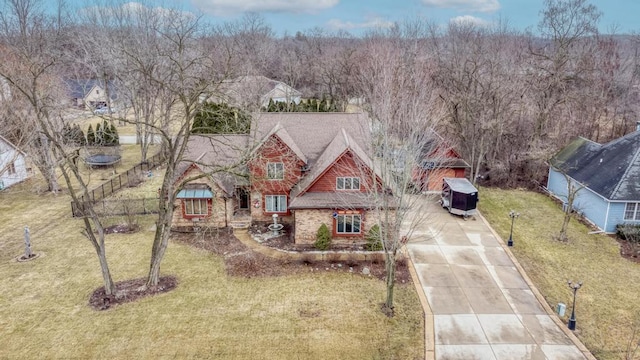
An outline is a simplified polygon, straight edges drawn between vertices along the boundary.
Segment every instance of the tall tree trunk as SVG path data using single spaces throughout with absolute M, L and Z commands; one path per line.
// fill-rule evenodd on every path
M 105 294 L 108 296 L 115 295 L 116 290 L 115 285 L 112 279 L 108 265 L 104 245 L 103 247 L 96 249 L 97 254 L 99 259 L 104 284 Z
M 50 145 L 48 140 L 45 136 L 41 136 L 39 140 L 40 143 L 39 146 L 37 145 L 38 158 L 35 164 L 38 168 L 45 180 L 47 184 L 47 190 L 55 193 L 59 191 L 60 189 L 56 174 L 56 166 L 51 156 L 51 150 Z
M 166 224 L 162 223 L 157 225 L 157 228 L 153 243 L 151 263 L 146 286 L 150 288 L 156 287 L 159 283 L 160 277 L 160 266 L 166 250 L 170 233 L 169 228 Z
M 395 283 L 396 263 L 396 251 L 395 251 L 385 253 L 386 287 L 386 298 L 383 311 L 386 315 L 390 317 L 394 315 L 394 307 L 393 303 L 394 299 L 394 287 Z
M 165 172 L 165 177 L 161 191 L 159 202 L 159 214 L 152 249 L 150 268 L 147 281 L 146 286 L 152 288 L 158 285 L 160 277 L 160 266 L 167 248 L 169 239 L 172 219 L 174 210 L 173 205 L 173 201 L 175 198 L 173 194 L 174 191 L 173 180 L 174 173 L 173 168 L 176 166 L 170 157 L 167 161 L 167 169 Z

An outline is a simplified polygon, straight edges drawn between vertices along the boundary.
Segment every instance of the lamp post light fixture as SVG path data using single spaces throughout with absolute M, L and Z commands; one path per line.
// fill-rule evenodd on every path
M 568 322 L 568 328 L 573 331 L 576 327 L 575 308 L 576 300 L 576 296 L 577 290 L 581 288 L 582 284 L 582 282 L 574 283 L 576 282 L 568 281 L 567 283 L 570 288 L 572 289 L 573 293 L 573 303 L 571 316 Z
M 509 247 L 513 246 L 513 240 L 512 236 L 513 230 L 514 220 L 521 215 L 513 210 L 512 209 L 509 213 L 509 217 L 511 218 L 511 225 L 509 238 L 507 244 Z

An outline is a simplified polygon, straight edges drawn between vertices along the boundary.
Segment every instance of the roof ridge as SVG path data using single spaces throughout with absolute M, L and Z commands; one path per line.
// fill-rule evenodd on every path
M 604 147 L 606 147 L 614 144 L 624 140 L 630 137 L 639 136 L 640 136 L 640 131 L 635 131 L 624 135 L 624 136 L 614 139 L 604 144 L 601 145 Z
M 634 163 L 640 158 L 640 147 L 639 145 L 636 149 L 635 154 L 629 163 L 623 174 L 616 185 L 609 196 L 610 198 L 614 198 L 614 194 L 616 194 L 622 185 L 622 184 L 631 170 L 631 167 L 632 169 Z
M 343 128 L 341 128 L 341 131 L 343 135 L 345 143 L 347 148 L 350 148 L 350 144 L 349 137 L 345 129 Z
M 16 145 L 14 144 L 3 136 L 1 134 L 0 136 L 0 140 L 4 141 L 7 145 L 20 153 L 24 156 L 27 156 L 27 154 Z

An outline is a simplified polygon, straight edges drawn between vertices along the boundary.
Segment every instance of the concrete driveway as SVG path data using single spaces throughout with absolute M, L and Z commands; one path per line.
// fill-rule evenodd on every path
M 587 350 L 580 343 L 576 344 L 554 320 L 549 309 L 539 302 L 533 291 L 504 247 L 481 217 L 466 220 L 450 214 L 432 200 L 425 200 L 433 203 L 429 208 L 429 214 L 416 229 L 407 246 L 408 252 L 414 265 L 420 284 L 432 313 L 435 349 L 435 359 L 441 360 L 448 359 L 551 359 L 586 359 L 582 352 Z

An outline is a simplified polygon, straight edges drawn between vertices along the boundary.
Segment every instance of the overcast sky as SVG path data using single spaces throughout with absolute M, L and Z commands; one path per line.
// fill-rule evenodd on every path
M 543 0 L 194 0 L 160 1 L 148 0 L 144 2 L 147 6 L 158 7 L 170 5 L 187 11 L 205 15 L 207 19 L 214 23 L 239 19 L 245 12 L 255 12 L 261 14 L 278 35 L 282 35 L 286 32 L 292 35 L 299 31 L 303 31 L 318 27 L 329 31 L 346 30 L 357 36 L 368 29 L 379 27 L 387 27 L 396 22 L 421 17 L 439 24 L 445 24 L 451 21 L 472 21 L 480 23 L 490 23 L 505 18 L 511 26 L 521 30 L 530 29 L 535 31 L 543 4 Z M 603 14 L 600 24 L 600 32 L 609 33 L 616 27 L 616 33 L 640 32 L 640 23 L 637 18 L 640 13 L 640 0 L 591 0 L 590 3 L 596 6 Z M 92 2 L 87 0 L 66 0 L 71 6 L 81 8 Z M 45 0 L 55 4 L 57 0 Z

